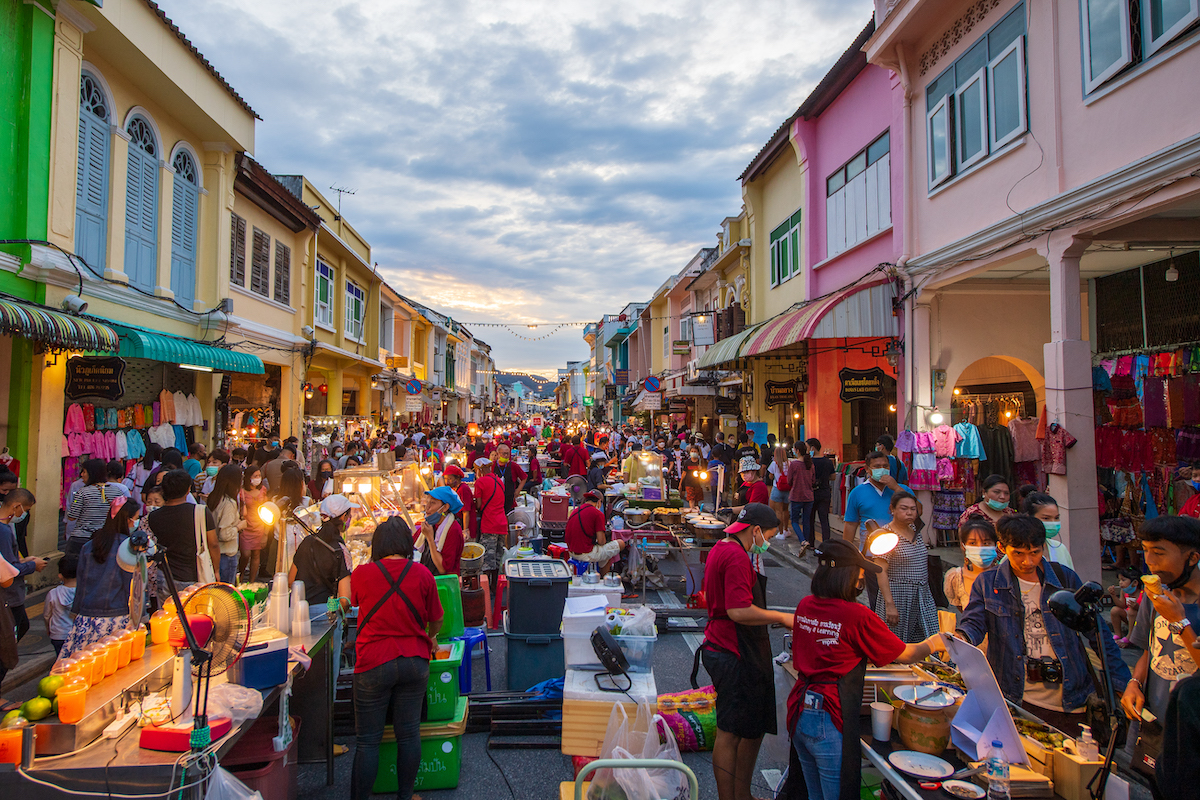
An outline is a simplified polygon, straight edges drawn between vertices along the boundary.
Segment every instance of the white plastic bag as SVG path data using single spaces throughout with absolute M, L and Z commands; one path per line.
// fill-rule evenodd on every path
M 217 766 L 210 779 L 207 791 L 205 795 L 205 800 L 263 800 L 261 793 L 251 790 L 243 783 L 222 767 Z
M 648 606 L 639 605 L 625 607 L 609 614 L 606 618 L 607 627 L 614 635 L 656 637 L 656 615 L 653 609 Z
M 615 703 L 600 754 L 601 759 L 659 759 L 682 761 L 679 749 L 674 737 L 662 716 L 654 713 L 648 704 L 639 704 L 636 720 L 631 723 L 621 703 Z M 689 794 L 687 780 L 683 773 L 672 769 L 606 769 L 593 773 L 587 800 L 686 800 Z
M 247 719 L 253 719 L 259 716 L 263 707 L 263 695 L 257 690 L 236 684 L 224 683 L 211 687 L 209 694 L 209 715 L 213 715 L 212 709 L 216 706 L 227 711 L 235 724 L 239 723 Z

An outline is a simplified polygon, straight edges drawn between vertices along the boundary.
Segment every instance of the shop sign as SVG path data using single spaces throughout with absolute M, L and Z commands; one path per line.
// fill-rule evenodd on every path
M 672 397 L 669 401 L 669 410 L 673 412 L 678 412 L 687 411 L 689 406 L 687 397 Z
M 90 397 L 100 397 L 115 401 L 124 395 L 123 379 L 126 363 L 121 357 L 75 357 L 67 360 L 65 396 L 70 399 Z
M 718 397 L 716 399 L 716 409 L 719 414 L 734 414 L 738 413 L 740 404 L 737 398 Z
M 625 386 L 629 385 L 629 369 L 616 369 L 614 372 L 614 383 L 619 386 Z
M 839 371 L 839 378 L 841 386 L 840 397 L 843 402 L 851 402 L 859 400 L 881 400 L 884 396 L 884 380 L 886 375 L 882 369 L 876 368 L 865 370 L 855 370 L 844 368 Z
M 778 405 L 790 404 L 800 399 L 800 395 L 807 389 L 806 385 L 802 386 L 800 381 L 794 379 L 786 381 L 765 381 L 764 407 L 771 408 Z
M 692 341 L 696 346 L 715 345 L 714 329 L 714 315 L 706 313 L 692 316 Z
M 674 340 L 672 343 L 672 351 L 674 355 L 690 355 L 691 351 L 691 342 L 687 340 Z
M 649 393 L 643 398 L 642 405 L 644 410 L 655 411 L 662 409 L 662 395 L 657 393 Z
M 583 396 L 583 405 L 586 407 L 590 407 L 594 405 L 594 398 L 591 396 Z
M 421 398 L 417 396 L 410 396 L 406 398 L 406 411 L 411 412 L 418 412 L 422 411 L 424 404 Z
M 616 400 L 618 395 L 617 394 L 617 385 L 610 384 L 605 386 L 605 400 Z

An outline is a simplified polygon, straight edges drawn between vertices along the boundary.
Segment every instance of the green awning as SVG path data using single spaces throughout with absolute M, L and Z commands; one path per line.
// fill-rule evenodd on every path
M 252 354 L 239 352 L 209 344 L 168 334 L 117 324 L 111 324 L 120 336 L 119 356 L 146 359 L 171 363 L 187 367 L 198 367 L 220 372 L 235 372 L 253 374 L 265 374 L 264 365 L 260 358 Z
M 698 368 L 703 369 L 709 369 L 714 368 L 721 364 L 738 359 L 741 346 L 751 335 L 761 327 L 763 323 L 747 327 L 738 334 L 724 338 L 709 348 L 700 358 Z

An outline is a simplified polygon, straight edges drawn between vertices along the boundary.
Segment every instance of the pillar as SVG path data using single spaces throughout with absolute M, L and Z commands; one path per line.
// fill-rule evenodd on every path
M 30 443 L 31 452 L 36 447 L 37 457 L 33 464 L 22 468 L 23 483 L 39 500 L 32 511 L 27 543 L 31 555 L 41 555 L 56 552 L 58 542 L 58 513 L 62 480 L 61 471 L 61 422 L 64 418 L 66 353 L 32 352 L 31 366 L 32 379 L 30 426 L 42 425 L 40 432 Z
M 109 200 L 106 239 L 106 266 L 104 275 L 107 280 L 128 283 L 129 280 L 123 269 L 124 259 L 125 223 L 127 192 L 128 151 L 130 136 L 121 128 L 113 124 L 110 146 Z
M 1044 346 L 1047 415 L 1050 422 L 1062 425 L 1078 442 L 1066 452 L 1066 475 L 1049 475 L 1049 493 L 1057 499 L 1062 517 L 1062 539 L 1069 549 L 1077 571 L 1084 580 L 1099 580 L 1101 576 L 1098 510 L 1090 343 L 1083 340 L 1079 260 L 1089 241 L 1072 238 L 1060 243 L 1050 243 L 1044 252 L 1050 266 L 1050 297 L 1051 341 Z
M 174 294 L 171 288 L 171 274 L 173 243 L 173 192 L 174 170 L 164 160 L 159 160 L 159 184 L 158 239 L 156 275 L 154 292 L 155 296 L 166 299 L 174 299 Z
M 342 371 L 335 366 L 327 371 L 328 378 L 327 381 L 328 390 L 327 397 L 327 409 L 326 413 L 331 416 L 340 416 L 342 412 L 342 402 L 343 384 Z
M 48 240 L 70 251 L 74 252 L 75 198 L 77 176 L 78 134 L 80 102 L 80 77 L 82 68 L 84 35 L 95 28 L 85 17 L 63 4 L 56 15 L 53 57 L 54 85 L 50 119 L 49 199 L 47 236 Z
M 199 165 L 202 189 L 199 196 L 196 265 L 197 283 L 195 297 L 197 305 L 207 308 L 215 306 L 222 298 L 230 295 L 228 288 L 231 245 L 230 215 L 234 202 L 232 163 L 232 148 L 225 142 L 203 142 L 200 156 L 203 163 Z M 304 276 L 304 268 L 298 263 L 293 266 L 293 275 L 298 269 Z M 299 326 L 307 322 L 296 323 L 294 334 L 299 334 Z M 299 260 L 302 253 L 296 252 L 293 256 Z

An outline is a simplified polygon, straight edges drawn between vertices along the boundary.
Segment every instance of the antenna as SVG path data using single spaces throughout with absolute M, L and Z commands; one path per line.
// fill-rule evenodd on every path
M 348 187 L 330 186 L 330 189 L 338 194 L 338 203 L 337 220 L 341 220 L 341 203 L 343 195 L 350 195 L 352 196 L 356 194 L 356 190 Z

